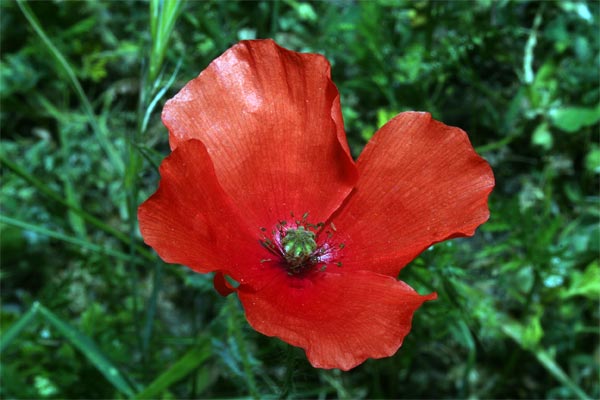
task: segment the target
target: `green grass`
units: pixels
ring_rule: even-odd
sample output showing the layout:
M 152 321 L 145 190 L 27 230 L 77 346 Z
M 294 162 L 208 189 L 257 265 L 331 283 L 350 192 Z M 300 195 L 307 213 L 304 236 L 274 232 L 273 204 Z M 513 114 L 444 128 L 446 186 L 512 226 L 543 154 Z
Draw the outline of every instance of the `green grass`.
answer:
M 0 221 L 1 273 L 0 397 L 10 398 L 600 398 L 599 359 L 600 244 L 598 179 L 600 174 L 599 6 L 597 2 L 419 1 L 308 2 L 293 1 L 209 2 L 25 2 L 0 1 L 1 201 Z M 140 239 L 136 217 L 137 206 L 157 188 L 159 162 L 169 151 L 167 133 L 159 118 L 163 103 L 237 40 L 268 37 L 289 49 L 322 53 L 332 62 L 332 75 L 340 92 L 349 144 L 355 157 L 379 126 L 401 110 L 428 110 L 438 119 L 466 130 L 477 150 L 491 163 L 498 183 L 490 199 L 491 217 L 474 238 L 438 244 L 421 255 L 400 277 L 422 293 L 437 291 L 439 298 L 418 310 L 411 333 L 395 357 L 367 362 L 347 373 L 313 369 L 301 351 L 251 330 L 235 297 L 222 298 L 212 290 L 212 277 L 194 274 L 184 267 L 164 264 Z

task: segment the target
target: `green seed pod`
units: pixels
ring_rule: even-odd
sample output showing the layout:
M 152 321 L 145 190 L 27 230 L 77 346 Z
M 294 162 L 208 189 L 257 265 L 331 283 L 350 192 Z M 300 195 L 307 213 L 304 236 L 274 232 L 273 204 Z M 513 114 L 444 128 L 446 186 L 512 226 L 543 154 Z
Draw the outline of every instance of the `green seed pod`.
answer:
M 309 256 L 316 250 L 317 246 L 315 239 L 315 234 L 311 231 L 307 230 L 302 226 L 300 226 L 296 229 L 292 229 L 288 230 L 282 240 L 282 246 L 287 256 L 295 258 L 304 258 Z

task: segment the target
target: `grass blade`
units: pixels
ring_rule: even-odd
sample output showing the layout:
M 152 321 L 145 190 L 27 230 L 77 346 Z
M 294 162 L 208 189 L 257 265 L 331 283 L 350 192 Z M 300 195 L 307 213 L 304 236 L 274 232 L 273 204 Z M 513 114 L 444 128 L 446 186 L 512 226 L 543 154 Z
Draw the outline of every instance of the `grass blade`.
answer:
M 26 181 L 44 195 L 66 208 L 81 216 L 85 220 L 99 229 L 111 235 L 126 244 L 131 245 L 135 239 L 131 238 L 108 225 L 99 219 L 69 203 L 53 190 L 49 188 L 46 184 L 29 173 L 21 167 L 9 160 L 0 152 L 0 164 Z M 157 260 L 154 255 L 141 246 L 136 245 L 136 251 L 145 258 L 152 261 Z
M 501 324 L 502 329 L 504 333 L 520 345 L 523 349 L 531 351 L 537 359 L 546 369 L 553 376 L 562 384 L 572 390 L 576 397 L 583 400 L 591 398 L 567 375 L 548 352 L 539 346 L 529 349 L 524 345 L 522 338 L 521 327 L 517 322 L 512 321 L 508 321 Z
M 183 5 L 183 1 L 177 0 L 151 0 L 150 5 L 150 23 L 152 38 L 152 48 L 150 60 L 149 77 L 149 82 L 154 82 L 158 75 L 165 56 L 168 42 L 170 36 Z
M 39 303 L 38 308 L 40 314 L 56 329 L 78 349 L 83 353 L 86 357 L 106 378 L 119 392 L 129 397 L 133 397 L 134 393 L 133 389 L 120 372 L 101 352 L 93 341 L 70 325 L 62 320 L 55 314 Z
M 42 235 L 57 239 L 98 253 L 108 255 L 124 261 L 136 262 L 142 265 L 146 264 L 145 260 L 134 258 L 127 254 L 108 248 L 74 237 L 66 235 L 62 233 L 50 230 L 40 226 L 31 224 L 0 214 L 0 222 L 9 225 L 22 229 L 38 233 Z
M 154 269 L 152 287 L 152 292 L 148 301 L 146 309 L 146 318 L 144 327 L 142 333 L 142 349 L 145 355 L 147 354 L 149 349 L 153 331 L 154 321 L 156 314 L 158 299 L 161 287 L 163 263 L 157 262 Z
M 32 306 L 19 320 L 14 323 L 5 331 L 0 339 L 0 353 L 2 353 L 11 343 L 25 328 L 30 326 L 34 322 L 36 318 L 38 313 L 39 303 L 35 302 Z
M 149 104 L 144 114 L 141 129 L 142 132 L 145 132 L 151 115 L 154 109 L 158 103 L 162 98 L 167 91 L 173 84 L 181 66 L 182 60 L 180 59 L 173 73 L 167 82 L 154 97 Z
M 109 139 L 107 134 L 101 127 L 94 112 L 93 108 L 73 70 L 66 59 L 54 45 L 44 31 L 36 17 L 31 10 L 26 2 L 22 0 L 17 0 L 17 4 L 32 27 L 44 43 L 52 55 L 65 72 L 74 88 L 84 107 L 85 111 L 89 118 L 89 122 L 93 129 L 100 144 L 106 152 L 111 162 L 116 168 L 119 173 L 123 174 L 125 170 L 125 165 L 118 152 Z
M 212 355 L 211 347 L 209 338 L 203 337 L 200 343 L 195 346 L 169 368 L 169 369 L 159 376 L 142 391 L 135 396 L 136 399 L 146 399 L 159 398 L 161 394 L 171 386 L 189 374 L 196 369 Z
M 70 225 L 72 229 L 77 235 L 77 236 L 83 240 L 87 239 L 87 231 L 84 219 L 79 215 L 71 210 L 68 210 L 68 220 Z M 75 189 L 71 178 L 66 174 L 60 178 L 62 178 L 65 195 L 67 202 L 76 206 L 74 207 L 81 209 L 81 205 L 79 197 Z

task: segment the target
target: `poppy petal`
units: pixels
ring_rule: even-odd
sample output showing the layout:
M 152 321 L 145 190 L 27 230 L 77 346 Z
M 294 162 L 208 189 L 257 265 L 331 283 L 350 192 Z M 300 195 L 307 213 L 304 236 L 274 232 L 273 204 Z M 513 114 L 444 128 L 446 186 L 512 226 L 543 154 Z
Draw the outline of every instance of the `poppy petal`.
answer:
M 252 234 L 217 181 L 210 158 L 203 144 L 196 140 L 191 140 L 181 145 L 164 160 L 160 168 L 161 179 L 158 190 L 138 208 L 138 216 L 140 229 L 146 244 L 154 248 L 163 260 L 170 263 L 184 264 L 198 272 L 224 271 L 240 282 L 246 280 L 258 266 L 256 261 L 267 256 L 269 252 L 260 246 L 258 234 Z
M 436 294 L 421 296 L 406 284 L 391 277 L 367 271 L 355 271 L 351 274 L 319 272 L 301 278 L 290 276 L 281 270 L 271 269 L 268 279 L 269 284 L 256 292 L 242 284 L 237 290 L 245 311 L 247 319 L 254 329 L 268 336 L 275 336 L 290 344 L 303 348 L 311 364 L 318 368 L 349 370 L 369 358 L 380 358 L 393 355 L 401 345 L 405 336 L 409 333 L 413 314 L 424 301 L 436 298 Z
M 215 172 L 222 187 L 257 225 L 270 228 L 280 220 L 309 212 L 311 221 L 325 221 L 349 193 L 357 177 L 356 168 L 348 150 L 340 109 L 339 94 L 330 77 L 330 65 L 322 55 L 292 52 L 281 47 L 271 40 L 241 41 L 215 60 L 195 79 L 190 82 L 164 106 L 162 118 L 170 133 L 171 148 L 175 148 L 190 138 L 199 139 L 204 143 L 214 163 Z
M 213 284 L 215 289 L 221 296 L 225 297 L 236 291 L 236 288 L 232 284 L 227 281 L 224 274 L 220 272 L 216 272 L 213 279 Z
M 465 132 L 458 128 L 448 126 L 431 118 L 429 113 L 406 112 L 397 116 L 381 128 L 366 146 L 357 163 L 360 176 L 355 189 L 333 218 L 338 232 L 338 240 L 345 245 L 344 269 L 364 269 L 367 265 L 371 271 L 397 277 L 399 270 L 430 245 L 446 239 L 463 236 L 472 236 L 476 228 L 489 218 L 487 199 L 494 185 L 493 173 L 487 162 L 475 153 Z

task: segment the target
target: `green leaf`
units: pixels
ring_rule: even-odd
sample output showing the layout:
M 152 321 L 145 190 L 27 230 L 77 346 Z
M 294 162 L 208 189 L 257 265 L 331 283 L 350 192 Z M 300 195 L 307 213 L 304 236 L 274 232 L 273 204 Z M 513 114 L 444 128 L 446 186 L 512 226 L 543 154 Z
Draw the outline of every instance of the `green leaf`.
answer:
M 552 149 L 553 143 L 553 138 L 548 128 L 548 123 L 543 123 L 539 125 L 534 131 L 532 137 L 532 143 L 541 147 L 546 150 Z
M 585 158 L 585 166 L 588 171 L 595 174 L 600 174 L 600 147 L 594 145 L 591 150 L 587 154 Z
M 157 398 L 172 385 L 186 376 L 196 369 L 212 355 L 209 337 L 203 337 L 200 343 L 195 346 L 169 368 L 169 369 L 159 376 L 142 391 L 135 396 L 136 399 L 146 399 Z
M 549 115 L 554 126 L 566 132 L 573 133 L 578 131 L 584 127 L 593 125 L 600 121 L 600 106 L 599 104 L 596 108 L 574 107 L 570 107 L 558 108 L 551 110 Z
M 390 110 L 380 109 L 377 112 L 377 129 L 379 129 L 397 115 L 399 114 L 399 112 L 394 110 Z
M 528 91 L 528 96 L 533 109 L 538 109 L 543 108 L 550 104 L 555 99 L 558 86 L 558 84 L 555 73 L 556 72 L 556 68 L 552 62 L 547 61 L 539 68 L 535 76 L 535 78 Z
M 537 347 L 543 335 L 542 328 L 538 317 L 532 317 L 526 325 L 514 320 L 507 320 L 503 325 L 505 332 L 520 344 L 525 350 L 532 350 Z
M 40 304 L 36 303 L 40 314 L 56 329 L 79 350 L 83 353 L 86 357 L 106 378 L 115 388 L 128 397 L 133 397 L 134 393 L 133 389 L 120 372 L 101 352 L 93 341 L 70 325 L 62 320 L 55 314 Z
M 539 316 L 535 316 L 530 319 L 527 324 L 524 328 L 523 332 L 522 341 L 523 347 L 529 349 L 533 348 L 539 344 L 542 338 L 544 333 L 541 324 Z
M 561 297 L 566 298 L 577 296 L 583 296 L 588 298 L 591 300 L 597 300 L 600 296 L 600 266 L 597 260 L 588 265 L 583 273 L 578 272 L 573 274 L 571 284 L 568 290 L 561 292 Z
M 500 325 L 503 332 L 515 341 L 523 348 L 530 351 L 545 368 L 549 372 L 560 382 L 574 393 L 577 398 L 582 399 L 586 399 L 590 398 L 562 369 L 556 362 L 549 352 L 539 346 L 535 346 L 534 348 L 527 348 L 526 343 L 524 343 L 524 332 L 527 329 L 517 322 L 509 318 L 504 318 L 503 323 Z

